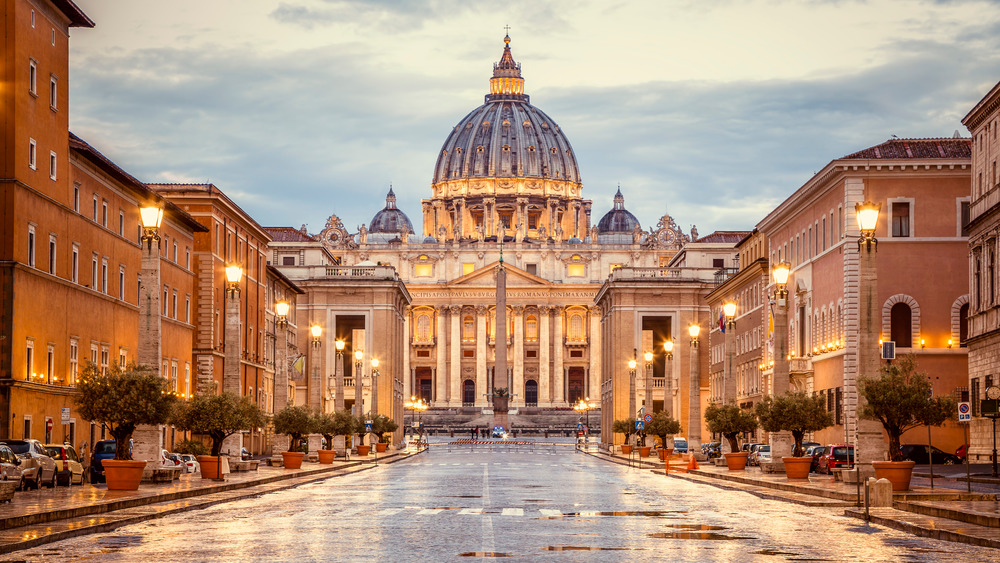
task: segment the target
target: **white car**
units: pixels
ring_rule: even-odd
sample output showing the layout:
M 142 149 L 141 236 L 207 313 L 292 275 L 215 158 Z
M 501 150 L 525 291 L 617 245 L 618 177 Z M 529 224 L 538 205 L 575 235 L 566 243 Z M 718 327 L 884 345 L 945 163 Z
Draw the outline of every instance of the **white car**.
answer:
M 200 465 L 195 455 L 189 454 L 180 454 L 182 461 L 187 468 L 187 473 L 200 473 Z

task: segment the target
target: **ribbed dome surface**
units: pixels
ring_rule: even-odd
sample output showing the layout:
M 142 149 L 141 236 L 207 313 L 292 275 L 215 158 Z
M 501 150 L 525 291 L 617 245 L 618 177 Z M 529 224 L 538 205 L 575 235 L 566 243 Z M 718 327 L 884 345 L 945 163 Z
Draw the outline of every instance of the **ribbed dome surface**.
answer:
M 561 180 L 580 183 L 579 169 L 569 141 L 557 125 L 549 116 L 529 103 L 529 97 L 524 93 L 519 64 L 513 61 L 509 45 L 510 37 L 505 37 L 505 48 L 500 63 L 495 64 L 490 93 L 486 95 L 486 103 L 472 111 L 459 122 L 444 143 L 436 164 L 433 180 L 435 184 L 449 180 L 494 177 L 523 177 Z
M 384 209 L 380 211 L 372 218 L 368 231 L 371 233 L 399 233 L 406 232 L 411 234 L 415 232 L 410 221 L 406 215 L 396 207 L 396 198 L 391 187 L 386 198 L 386 205 Z
M 635 216 L 624 207 L 624 198 L 619 188 L 615 196 L 613 209 L 604 215 L 597 225 L 599 233 L 631 233 L 639 223 Z

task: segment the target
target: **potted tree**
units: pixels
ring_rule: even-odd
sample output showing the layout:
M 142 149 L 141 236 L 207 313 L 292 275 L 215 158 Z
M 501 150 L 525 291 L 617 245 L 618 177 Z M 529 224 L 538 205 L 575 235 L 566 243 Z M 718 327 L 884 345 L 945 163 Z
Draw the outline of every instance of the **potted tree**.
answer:
M 622 453 L 626 455 L 630 454 L 632 446 L 629 442 L 631 435 L 635 433 L 635 418 L 628 418 L 623 420 L 617 420 L 613 421 L 612 430 L 613 433 L 622 433 L 624 436 L 624 442 L 622 445 Z
M 169 418 L 175 397 L 168 392 L 168 381 L 160 377 L 147 367 L 130 364 L 123 368 L 114 363 L 104 372 L 97 366 L 90 362 L 83 371 L 77 384 L 78 395 L 76 401 L 81 418 L 107 426 L 116 443 L 115 459 L 103 461 L 108 490 L 138 490 L 146 462 L 132 460 L 131 449 L 132 435 L 138 425 L 157 425 L 166 423 Z
M 379 414 L 374 416 L 373 421 L 373 432 L 380 438 L 376 445 L 376 451 L 380 453 L 387 451 L 388 445 L 391 439 L 391 434 L 398 429 L 398 424 L 392 419 L 384 415 Z
M 833 425 L 833 417 L 827 410 L 821 398 L 801 392 L 792 392 L 775 398 L 767 397 L 755 406 L 756 414 L 762 428 L 768 432 L 790 431 L 794 440 L 794 447 L 791 456 L 785 456 L 781 458 L 785 468 L 786 477 L 790 479 L 808 479 L 813 458 L 804 456 L 802 445 L 805 433 L 818 431 Z M 777 451 L 771 454 L 777 456 Z
M 355 426 L 356 432 L 360 435 L 365 433 L 366 425 L 366 420 L 373 420 L 372 428 L 374 431 L 374 420 L 363 416 L 358 416 L 355 421 Z M 365 439 L 361 438 L 357 446 L 357 454 L 360 456 L 368 456 L 372 447 L 363 443 Z
M 646 433 L 656 436 L 660 438 L 662 446 L 659 452 L 660 461 L 666 461 L 672 453 L 673 447 L 673 441 L 672 436 L 679 433 L 681 430 L 680 422 L 673 418 L 665 411 L 659 411 L 652 414 L 652 420 L 645 426 Z
M 912 355 L 906 355 L 894 362 L 881 368 L 878 377 L 859 377 L 859 389 L 865 401 L 861 416 L 881 423 L 888 437 L 888 461 L 872 461 L 877 478 L 886 478 L 891 482 L 894 491 L 907 491 L 915 462 L 902 460 L 900 448 L 900 437 L 906 431 L 921 425 L 938 426 L 948 419 L 954 408 L 954 401 L 949 397 L 932 397 L 932 384 L 926 375 L 916 371 L 916 358 Z
M 226 438 L 236 433 L 263 426 L 266 422 L 266 417 L 262 410 L 247 397 L 241 397 L 229 391 L 218 395 L 198 394 L 189 401 L 179 403 L 172 414 L 171 423 L 183 430 L 208 435 L 211 440 L 210 454 L 198 456 L 198 460 L 201 467 L 202 479 L 223 479 L 221 464 L 221 449 Z
M 337 421 L 334 413 L 316 413 L 314 422 L 315 426 L 314 431 L 322 435 L 329 449 L 321 449 L 317 450 L 319 464 L 332 464 L 336 453 L 333 449 L 333 443 L 334 435 L 338 433 Z
M 745 469 L 748 453 L 739 451 L 738 435 L 754 431 L 757 426 L 756 416 L 750 411 L 741 409 L 733 403 L 724 405 L 712 404 L 706 408 L 704 415 L 709 431 L 720 434 L 729 442 L 731 453 L 725 454 L 728 470 L 741 470 Z
M 351 436 L 363 430 L 363 426 L 360 430 L 358 426 L 359 418 L 352 416 L 350 412 L 345 410 L 334 413 L 334 436 L 345 436 L 345 450 Z M 346 452 L 340 451 L 341 455 Z
M 290 444 L 289 451 L 282 453 L 284 467 L 291 469 L 300 469 L 305 454 L 302 450 L 302 437 L 314 432 L 315 419 L 305 406 L 287 406 L 276 414 L 273 420 L 274 427 L 276 434 L 289 434 Z

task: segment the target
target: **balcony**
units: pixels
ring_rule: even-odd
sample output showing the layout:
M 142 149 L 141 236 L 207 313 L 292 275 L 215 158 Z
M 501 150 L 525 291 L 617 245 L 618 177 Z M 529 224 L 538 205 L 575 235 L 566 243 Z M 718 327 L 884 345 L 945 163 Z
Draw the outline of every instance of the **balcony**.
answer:
M 739 270 L 738 268 L 718 268 L 714 273 L 714 282 L 717 287 L 721 285 L 726 282 L 729 278 L 737 274 Z
M 344 377 L 344 387 L 347 388 L 351 388 L 355 387 L 355 378 L 353 377 Z
M 414 347 L 426 347 L 424 348 L 434 347 L 436 344 L 436 337 L 425 338 L 421 339 L 414 337 L 411 341 L 411 345 Z
M 653 377 L 652 380 L 652 388 L 656 389 L 658 388 L 660 389 L 665 388 L 666 377 Z
M 581 348 L 589 346 L 589 338 L 585 337 L 578 337 L 574 338 L 566 337 L 564 339 L 564 346 L 569 347 L 574 347 Z
M 388 266 L 325 266 L 325 277 L 332 278 L 350 278 L 380 280 L 398 281 L 399 279 L 395 268 Z

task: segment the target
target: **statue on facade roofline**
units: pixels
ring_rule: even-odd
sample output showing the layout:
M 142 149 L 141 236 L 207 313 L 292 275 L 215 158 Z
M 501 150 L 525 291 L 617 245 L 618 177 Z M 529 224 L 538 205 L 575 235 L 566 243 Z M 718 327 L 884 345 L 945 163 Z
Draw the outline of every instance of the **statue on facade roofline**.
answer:
M 367 242 L 368 231 L 364 223 L 360 225 L 358 234 L 359 238 L 359 244 L 366 244 Z

